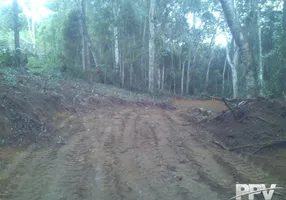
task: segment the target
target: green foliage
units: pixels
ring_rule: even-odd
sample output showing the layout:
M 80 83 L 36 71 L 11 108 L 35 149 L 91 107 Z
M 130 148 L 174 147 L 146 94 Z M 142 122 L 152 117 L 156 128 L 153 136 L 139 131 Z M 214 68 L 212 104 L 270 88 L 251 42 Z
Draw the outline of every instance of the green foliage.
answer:
M 155 81 L 157 85 L 158 76 L 157 69 L 162 70 L 164 65 L 164 92 L 180 93 L 181 88 L 182 64 L 185 63 L 184 86 L 186 88 L 187 68 L 190 58 L 190 74 L 189 95 L 198 95 L 205 90 L 206 71 L 210 58 L 214 55 L 211 62 L 207 93 L 212 94 L 222 94 L 222 74 L 225 57 L 225 49 L 215 45 L 210 46 L 210 41 L 213 35 L 223 30 L 225 23 L 223 19 L 221 6 L 219 1 L 185 0 L 174 1 L 170 0 L 157 0 L 155 11 L 155 30 L 156 70 Z M 100 72 L 93 75 L 96 82 L 102 82 L 119 86 L 123 77 L 121 68 L 124 64 L 124 79 L 125 87 L 134 90 L 146 91 L 148 87 L 149 35 L 149 0 L 135 1 L 128 0 L 110 1 L 100 0 L 96 1 L 87 1 L 88 6 L 87 17 L 88 34 L 91 41 L 91 48 L 95 53 L 97 61 L 97 66 Z M 81 55 L 82 45 L 80 17 L 80 1 L 74 0 L 59 1 L 55 0 L 48 0 L 47 5 L 54 13 L 47 18 L 36 24 L 36 47 L 31 44 L 26 20 L 24 14 L 20 15 L 21 25 L 21 48 L 30 50 L 35 55 L 25 54 L 29 60 L 28 66 L 32 74 L 46 76 L 60 70 L 75 77 L 82 78 L 87 77 L 82 72 L 82 59 Z M 281 96 L 285 80 L 286 53 L 285 38 L 282 34 L 282 12 L 278 8 L 281 2 L 277 0 L 265 0 L 261 5 L 261 18 L 262 36 L 265 72 L 265 87 L 267 94 L 274 96 Z M 8 49 L 13 49 L 14 44 L 13 37 L 13 19 L 12 6 L 0 6 L 0 67 L 15 65 L 14 52 Z M 257 48 L 257 39 L 251 31 L 255 31 L 253 27 L 254 20 L 251 20 L 251 1 L 237 1 L 238 16 L 244 31 L 251 42 L 250 46 Z M 114 71 L 115 43 L 114 29 L 115 25 L 118 29 L 119 55 L 120 64 L 118 73 Z M 232 82 L 229 66 L 227 66 L 225 77 L 225 89 L 224 94 L 231 96 L 232 91 L 231 86 Z M 243 94 L 244 82 L 244 69 L 238 65 L 239 93 Z M 190 28 L 186 16 L 192 16 L 195 14 L 197 21 L 201 24 Z M 221 17 L 216 16 L 221 12 Z M 118 9 L 118 13 L 112 12 Z M 253 56 L 257 59 L 255 52 Z
M 0 31 L 11 30 L 12 30 L 14 25 L 13 22 L 13 18 L 12 5 L 9 5 L 5 6 L 1 6 L 0 9 L 0 25 L 1 23 L 0 29 L 3 29 Z
M 72 10 L 68 15 L 68 17 L 64 25 L 63 33 L 64 39 L 64 54 L 66 62 L 67 65 L 72 72 L 78 73 L 78 69 L 75 69 L 80 62 L 81 43 L 80 24 L 80 11 L 78 10 Z
M 9 67 L 0 67 L 0 74 L 1 74 L 3 78 L 1 80 L 0 78 L 0 83 L 5 83 L 7 85 L 12 85 L 10 86 L 16 85 L 16 76 L 15 76 L 17 73 L 17 69 Z
M 0 66 L 3 67 L 12 66 L 14 63 L 14 59 L 12 51 L 11 51 L 8 49 L 2 49 L 1 47 L 0 52 Z
M 9 47 L 8 37 L 4 35 L 1 35 L 0 38 L 0 49 L 5 50 L 3 49 L 8 49 Z
M 270 51 L 266 54 L 264 61 L 265 59 L 265 76 L 266 82 L 265 87 L 265 91 L 267 95 L 276 97 L 280 97 L 284 94 L 281 92 L 285 91 L 285 75 L 286 69 L 285 71 L 286 59 L 286 46 L 285 41 L 286 37 L 286 33 L 283 33 L 281 23 L 276 23 L 272 24 L 272 30 L 268 29 L 268 31 L 272 31 L 270 35 L 272 40 L 271 39 L 272 44 L 269 45 L 269 42 L 264 43 L 269 46 L 264 47 L 268 50 Z M 269 37 L 269 32 L 265 32 L 266 33 Z

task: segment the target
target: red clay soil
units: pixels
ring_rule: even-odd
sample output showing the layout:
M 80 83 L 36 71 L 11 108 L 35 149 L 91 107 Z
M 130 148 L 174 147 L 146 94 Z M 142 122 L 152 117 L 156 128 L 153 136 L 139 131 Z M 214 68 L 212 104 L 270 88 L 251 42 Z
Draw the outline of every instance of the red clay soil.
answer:
M 241 114 L 241 118 L 236 120 L 234 118 L 233 114 L 229 111 L 221 114 L 213 120 L 212 120 L 204 126 L 215 134 L 213 134 L 214 139 L 220 142 L 228 149 L 235 150 L 241 152 L 249 152 L 256 153 L 264 148 L 282 144 L 282 146 L 286 144 L 286 106 L 281 102 L 277 100 L 267 99 L 261 99 L 256 101 L 248 103 L 244 105 L 239 107 L 235 112 Z
M 18 123 L 12 120 L 17 116 L 12 115 L 15 110 L 22 116 L 20 121 L 24 126 L 27 118 L 33 121 L 40 121 L 51 125 L 51 136 L 47 142 L 31 142 L 27 148 L 0 147 L 0 200 L 88 200 L 137 199 L 163 200 L 185 199 L 211 200 L 228 199 L 235 195 L 235 182 L 256 183 L 284 183 L 275 176 L 269 176 L 264 169 L 253 164 L 250 160 L 226 149 L 235 147 L 233 140 L 237 140 L 237 146 L 249 141 L 245 137 L 245 128 L 262 121 L 253 117 L 245 118 L 242 123 L 236 122 L 227 111 L 220 120 L 212 120 L 218 112 L 225 109 L 224 103 L 218 101 L 178 100 L 172 99 L 176 109 L 166 104 L 157 104 L 139 101 L 128 101 L 91 92 L 86 88 L 73 89 L 69 86 L 62 85 L 59 89 L 50 90 L 47 95 L 44 90 L 43 95 L 28 95 L 27 99 L 18 98 L 20 94 L 7 92 L 1 96 L 2 108 L 0 113 L 2 118 L 6 117 L 5 126 L 6 131 Z M 284 115 L 281 106 L 275 102 L 268 101 L 257 104 L 246 104 L 245 109 L 246 117 L 253 113 L 258 114 L 258 107 L 264 106 L 263 111 L 281 112 L 281 118 L 277 118 L 269 124 L 281 123 Z M 242 132 L 239 139 L 236 135 L 229 138 L 229 132 L 224 128 L 233 126 Z M 43 127 L 23 126 L 34 133 L 46 133 Z M 270 120 L 268 112 L 267 116 L 258 115 L 264 123 Z M 275 199 L 283 199 L 276 195 Z M 255 110 L 250 112 L 250 107 Z
M 188 101 L 190 108 L 179 114 L 186 120 L 187 127 L 196 126 L 198 130 L 206 131 L 211 137 L 211 142 L 221 149 L 242 154 L 245 158 L 251 160 L 247 162 L 253 163 L 258 166 L 278 179 L 284 186 L 286 183 L 286 175 L 285 171 L 286 165 L 286 110 L 285 101 L 269 99 L 259 99 L 261 100 L 246 103 L 245 105 L 239 107 L 239 109 L 234 109 L 235 112 L 241 114 L 242 118 L 238 120 L 234 119 L 233 115 L 227 108 L 222 112 L 208 112 L 208 114 L 200 109 L 193 109 L 193 105 L 214 110 L 208 103 L 207 106 L 192 101 Z M 214 105 L 219 103 L 217 101 Z
M 235 195 L 235 182 L 272 182 L 273 180 L 258 168 L 253 166 L 242 158 L 229 152 L 215 147 L 211 142 L 209 136 L 193 127 L 181 126 L 182 119 L 177 116 L 177 111 L 167 110 L 156 107 L 139 107 L 135 105 L 114 105 L 113 106 L 97 108 L 91 112 L 77 117 L 72 117 L 61 124 L 58 137 L 45 146 L 31 145 L 28 149 L 18 152 L 16 156 L 10 160 L 7 168 L 0 172 L 0 197 L 4 200 L 46 200 L 51 199 L 86 200 L 99 199 L 103 200 L 122 199 L 136 199 L 165 200 L 184 199 L 213 200 L 228 199 Z

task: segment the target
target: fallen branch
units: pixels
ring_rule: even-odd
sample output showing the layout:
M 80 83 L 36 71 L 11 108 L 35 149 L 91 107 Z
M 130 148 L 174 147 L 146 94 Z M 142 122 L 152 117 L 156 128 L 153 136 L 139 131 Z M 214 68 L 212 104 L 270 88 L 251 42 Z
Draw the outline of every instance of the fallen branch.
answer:
M 241 101 L 251 102 L 259 100 L 265 99 L 267 98 L 261 97 L 253 98 L 249 98 L 243 99 L 245 98 L 239 98 L 231 99 L 223 97 L 217 97 L 213 96 L 205 95 L 207 98 L 216 100 L 223 101 L 224 99 L 228 102 L 243 102 Z
M 185 124 L 181 124 L 181 126 L 187 126 L 199 124 L 208 122 L 210 120 L 208 119 L 205 119 L 201 120 L 197 122 L 189 123 Z
M 263 118 L 258 116 L 251 116 L 251 115 L 247 117 L 252 118 L 254 118 L 262 121 L 271 125 L 276 126 L 277 126 L 277 124 L 270 122 Z
M 80 91 L 80 93 L 76 95 L 73 99 L 73 106 L 75 106 L 75 101 L 77 97 L 82 93 Z
M 273 146 L 286 143 L 286 141 L 277 141 L 275 142 L 270 143 L 266 144 L 265 144 L 254 151 L 252 153 L 253 155 L 257 153 L 263 149 L 268 148 L 272 146 Z
M 245 145 L 234 147 L 229 149 L 229 151 L 232 151 L 245 148 L 251 147 L 255 146 L 252 144 L 247 144 L 249 145 Z
M 225 98 L 222 99 L 222 100 L 225 104 L 229 110 L 230 110 L 233 115 L 235 120 L 237 120 L 237 117 L 235 112 L 227 102 Z
M 212 140 L 212 142 L 220 147 L 225 150 L 229 151 L 229 148 L 228 148 L 223 144 L 215 140 Z

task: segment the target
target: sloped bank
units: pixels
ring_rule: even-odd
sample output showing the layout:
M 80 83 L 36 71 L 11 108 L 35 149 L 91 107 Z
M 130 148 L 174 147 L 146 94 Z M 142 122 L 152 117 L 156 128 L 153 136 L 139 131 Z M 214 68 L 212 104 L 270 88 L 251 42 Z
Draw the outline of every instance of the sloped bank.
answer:
M 67 117 L 72 114 L 72 109 L 68 109 L 60 95 L 40 92 L 29 92 L 22 90 L 19 88 L 13 88 L 1 86 L 0 103 L 0 137 L 1 145 L 7 145 L 12 144 L 21 146 L 33 141 L 44 140 L 48 139 L 55 130 L 54 128 L 54 124 L 61 119 Z
M 145 107 L 153 106 L 165 109 L 175 109 L 172 105 L 166 101 L 156 99 L 144 94 L 137 94 L 110 86 L 99 84 L 89 84 L 83 81 L 78 80 L 60 79 L 51 79 L 44 77 L 37 77 L 28 75 L 24 76 L 15 75 L 14 77 L 17 83 L 13 85 L 5 84 L 0 85 L 0 146 L 24 146 L 32 142 L 48 141 L 54 135 L 56 135 L 62 121 L 67 119 L 74 114 L 80 115 L 86 112 L 92 112 L 97 109 L 103 107 L 132 105 L 136 106 Z
M 214 144 L 223 149 L 241 154 L 257 166 L 270 173 L 273 178 L 283 185 L 285 185 L 286 175 L 285 171 L 286 165 L 286 108 L 285 101 L 272 99 L 260 99 L 256 101 L 249 102 L 242 106 L 241 105 L 237 111 L 242 115 L 239 119 L 235 119 L 232 113 L 228 111 L 222 113 L 215 118 L 206 123 L 202 124 L 203 129 L 208 130 L 208 132 L 212 133 L 212 140 Z
M 255 154 L 264 149 L 269 147 L 270 148 L 286 142 L 286 104 L 282 101 L 271 99 L 259 99 L 255 101 L 246 102 L 245 104 L 233 109 L 240 116 L 235 119 L 233 113 L 229 111 L 225 111 L 212 120 L 205 124 L 205 127 L 209 130 L 214 133 L 213 136 L 214 140 L 221 143 L 224 148 L 239 152 L 245 152 Z

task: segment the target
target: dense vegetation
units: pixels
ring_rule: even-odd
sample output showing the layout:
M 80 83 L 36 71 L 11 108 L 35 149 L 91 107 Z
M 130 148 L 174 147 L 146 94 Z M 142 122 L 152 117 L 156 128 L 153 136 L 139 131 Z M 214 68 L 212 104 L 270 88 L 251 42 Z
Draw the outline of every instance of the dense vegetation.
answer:
M 21 2 L 14 0 L 10 4 L 0 0 L 0 68 L 9 67 L 28 68 L 30 72 L 39 75 L 61 71 L 63 75 L 67 75 L 87 79 L 91 82 L 99 82 L 113 85 L 137 91 L 156 93 L 165 93 L 179 95 L 196 95 L 205 94 L 232 97 L 247 97 L 262 96 L 281 97 L 286 91 L 285 79 L 286 75 L 286 45 L 285 41 L 286 19 L 285 0 L 284 4 L 279 0 L 175 0 L 108 0 L 67 0 L 63 1 L 47 0 L 45 6 L 51 13 L 40 20 L 29 14 L 35 7 L 31 1 Z M 227 42 L 223 42 L 224 37 Z

